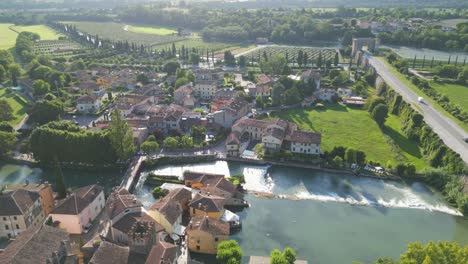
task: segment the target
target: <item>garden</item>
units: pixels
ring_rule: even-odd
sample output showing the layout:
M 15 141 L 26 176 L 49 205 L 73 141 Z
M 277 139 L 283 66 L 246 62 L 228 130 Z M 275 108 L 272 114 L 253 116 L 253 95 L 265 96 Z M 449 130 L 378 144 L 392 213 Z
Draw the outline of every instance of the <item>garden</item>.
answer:
M 28 109 L 29 109 L 29 106 L 26 100 L 10 89 L 6 88 L 2 89 L 0 89 L 0 99 L 5 99 L 13 109 L 13 113 L 14 119 L 10 122 L 9 123 L 13 125 L 19 124 L 26 114 Z

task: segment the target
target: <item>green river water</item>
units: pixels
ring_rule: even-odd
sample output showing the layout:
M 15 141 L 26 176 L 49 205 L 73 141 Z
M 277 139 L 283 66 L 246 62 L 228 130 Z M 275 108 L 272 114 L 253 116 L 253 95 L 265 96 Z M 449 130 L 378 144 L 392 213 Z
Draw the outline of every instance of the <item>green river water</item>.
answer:
M 406 244 L 415 241 L 427 242 L 431 240 L 454 240 L 463 245 L 468 244 L 468 219 L 458 215 L 457 211 L 445 204 L 439 194 L 432 192 L 419 182 L 406 185 L 397 182 L 335 174 L 303 169 L 284 167 L 274 167 L 269 175 L 265 177 L 267 167 L 236 163 L 229 163 L 220 161 L 186 166 L 163 166 L 152 171 L 159 174 L 180 176 L 184 170 L 189 170 L 229 174 L 244 173 L 247 190 L 271 193 L 283 198 L 269 199 L 248 194 L 246 198 L 251 206 L 239 213 L 243 226 L 243 230 L 231 236 L 241 244 L 244 255 L 268 255 L 272 249 L 290 246 L 297 251 L 298 257 L 315 264 L 333 264 L 350 263 L 355 260 L 370 264 L 379 256 L 397 257 L 405 250 Z M 10 182 L 20 183 L 25 181 L 36 182 L 46 180 L 53 182 L 52 170 L 34 169 L 24 166 L 0 163 L 0 185 Z M 122 173 L 118 171 L 114 172 L 84 172 L 64 169 L 65 181 L 68 187 L 78 187 L 97 182 L 105 186 L 107 190 L 120 183 Z M 146 173 L 144 171 L 134 194 L 148 207 L 155 201 L 151 194 L 151 188 L 142 184 Z

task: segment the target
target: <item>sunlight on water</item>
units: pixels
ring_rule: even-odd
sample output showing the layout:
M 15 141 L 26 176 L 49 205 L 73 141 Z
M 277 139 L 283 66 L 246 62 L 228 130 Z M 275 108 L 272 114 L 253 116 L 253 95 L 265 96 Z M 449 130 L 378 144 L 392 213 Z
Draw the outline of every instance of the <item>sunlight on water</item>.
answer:
M 234 166 L 234 171 L 230 170 L 229 163 L 222 161 L 218 162 L 179 166 L 164 166 L 150 172 L 160 175 L 174 175 L 180 178 L 185 170 L 223 174 L 227 176 L 236 173 L 243 173 L 246 181 L 244 188 L 248 191 L 264 194 L 270 194 L 282 199 L 299 200 L 311 200 L 323 202 L 330 202 L 345 203 L 350 205 L 395 208 L 408 208 L 442 212 L 453 215 L 462 215 L 461 213 L 445 204 L 445 202 L 423 185 L 419 183 L 407 185 L 401 183 L 370 178 L 362 178 L 349 175 L 341 175 L 309 170 L 280 167 L 273 167 L 269 173 L 268 166 L 243 165 L 239 168 Z M 138 196 L 146 198 L 151 195 L 147 190 L 142 190 L 141 186 L 147 173 L 143 173 L 137 189 Z

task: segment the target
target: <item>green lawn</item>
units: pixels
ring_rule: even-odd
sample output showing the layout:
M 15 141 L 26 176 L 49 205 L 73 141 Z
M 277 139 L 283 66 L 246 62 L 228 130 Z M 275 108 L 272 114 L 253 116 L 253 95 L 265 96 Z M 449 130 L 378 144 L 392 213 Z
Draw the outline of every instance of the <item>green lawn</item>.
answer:
M 449 98 L 450 102 L 457 104 L 461 107 L 466 111 L 468 111 L 468 86 L 459 85 L 455 84 L 450 84 L 431 82 L 431 86 L 439 92 L 445 95 Z
M 379 57 L 380 60 L 387 65 L 391 73 L 395 75 L 401 82 L 410 88 L 418 95 L 424 98 L 424 99 L 432 104 L 434 108 L 435 108 L 458 124 L 461 128 L 468 132 L 468 125 L 463 122 L 459 120 L 449 113 L 444 109 L 434 100 L 428 96 L 421 90 L 413 84 L 412 83 L 411 81 L 406 78 L 406 76 L 397 71 L 394 67 L 387 62 L 385 58 Z
M 14 31 L 21 32 L 26 31 L 36 33 L 40 35 L 42 41 L 43 40 L 57 40 L 61 35 L 51 28 L 45 25 L 33 25 L 31 26 L 13 26 L 12 29 L 16 30 Z
M 0 23 L 0 50 L 7 49 L 8 49 L 14 46 L 16 41 L 17 33 L 16 33 L 8 28 L 15 25 L 11 24 Z
M 6 93 L 6 89 L 0 89 L 0 99 L 6 99 L 9 104 L 13 109 L 13 111 L 15 119 L 9 122 L 11 125 L 15 125 L 21 122 L 22 118 L 23 119 L 27 112 L 28 108 L 29 108 L 25 99 L 20 97 L 13 92 L 9 94 Z
M 128 27 L 126 27 L 127 30 L 131 32 L 147 34 L 166 35 L 177 33 L 177 31 L 169 28 L 161 27 L 141 26 L 136 26 L 128 25 Z
M 371 118 L 368 112 L 365 110 L 350 108 L 340 104 L 327 104 L 325 108 L 321 109 L 297 109 L 279 113 L 278 117 L 295 122 L 301 130 L 313 131 L 322 133 L 322 151 L 330 150 L 336 146 L 343 146 L 361 150 L 365 152 L 368 160 L 377 161 L 383 165 L 387 165 L 389 161 L 393 165 L 402 162 L 411 162 L 415 164 L 419 170 L 425 167 L 426 165 L 416 144 L 408 140 L 401 131 L 401 126 L 396 116 L 391 116 L 388 120 L 383 132 Z

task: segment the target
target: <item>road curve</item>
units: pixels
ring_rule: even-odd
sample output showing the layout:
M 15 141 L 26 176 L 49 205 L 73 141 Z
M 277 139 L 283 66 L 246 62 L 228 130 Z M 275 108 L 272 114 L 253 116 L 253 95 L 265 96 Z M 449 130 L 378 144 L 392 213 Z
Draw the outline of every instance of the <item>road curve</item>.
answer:
M 452 120 L 441 113 L 432 106 L 430 102 L 419 103 L 418 100 L 419 96 L 410 88 L 401 82 L 398 77 L 391 73 L 387 65 L 378 59 L 368 54 L 365 55 L 369 60 L 370 64 L 375 68 L 377 72 L 385 81 L 391 87 L 402 96 L 405 101 L 413 106 L 413 108 L 424 116 L 424 120 L 443 141 L 447 146 L 460 155 L 464 162 L 468 165 L 468 143 L 464 142 L 464 140 L 468 135 L 461 127 Z M 419 105 L 419 109 L 414 107 L 414 105 Z

